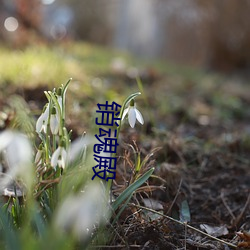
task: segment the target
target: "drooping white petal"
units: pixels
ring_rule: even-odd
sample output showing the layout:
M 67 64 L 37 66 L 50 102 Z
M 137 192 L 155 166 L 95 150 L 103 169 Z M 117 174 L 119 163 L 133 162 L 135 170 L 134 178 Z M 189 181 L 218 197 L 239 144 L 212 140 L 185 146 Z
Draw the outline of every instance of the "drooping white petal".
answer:
M 50 125 L 51 133 L 54 135 L 58 134 L 59 128 L 59 123 L 58 116 L 56 114 L 52 114 L 50 118 Z
M 59 104 L 61 110 L 62 112 L 62 96 L 57 96 L 57 100 Z
M 27 137 L 24 135 L 18 133 L 14 133 L 14 136 L 12 140 L 6 149 L 6 156 L 8 160 L 9 166 L 11 168 L 15 168 L 19 166 L 24 165 L 28 162 L 31 162 L 32 156 L 32 149 L 29 141 Z
M 47 127 L 48 123 L 45 121 L 44 120 L 41 130 L 42 131 L 46 134 L 47 132 Z
M 141 124 L 144 124 L 144 120 L 142 115 L 138 109 L 137 110 L 134 102 L 133 99 L 130 103 L 129 107 L 125 109 L 122 116 L 122 120 L 124 119 L 128 112 L 128 120 L 131 127 L 134 128 L 136 122 L 136 118 Z
M 33 180 L 32 162 L 32 158 L 33 154 L 32 149 L 30 142 L 26 136 L 20 133 L 15 132 L 7 130 L 0 134 L 0 151 L 5 150 L 4 157 L 8 168 L 5 177 L 1 179 L 0 188 L 4 188 L 11 182 L 18 177 L 21 177 L 27 187 L 29 187 Z
M 47 119 L 48 119 L 49 115 L 49 112 L 50 106 L 48 103 L 44 112 L 44 118 Z
M 144 120 L 141 113 L 140 112 L 140 111 L 135 108 L 136 118 L 141 124 L 144 124 Z
M 42 131 L 42 127 L 44 122 L 44 113 L 42 113 L 40 117 L 38 119 L 36 123 L 36 132 L 39 133 Z
M 52 155 L 51 160 L 51 165 L 54 169 L 56 167 L 58 163 L 58 159 L 61 153 L 61 147 L 59 146 L 54 152 Z
M 128 114 L 128 120 L 131 127 L 134 128 L 136 120 L 136 115 L 135 108 L 134 107 L 130 107 Z
M 97 223 L 104 222 L 106 221 L 109 214 L 109 209 L 107 200 L 105 200 L 105 193 L 100 183 L 93 182 L 79 195 L 71 195 L 66 198 L 59 208 L 56 214 L 54 224 L 56 228 L 59 232 L 70 233 L 74 235 L 78 240 L 85 240 L 90 237 Z
M 4 132 L 0 133 L 0 152 L 4 149 L 5 149 L 12 139 L 13 137 L 13 133 L 11 131 L 5 130 Z
M 51 166 L 54 168 L 56 168 L 57 164 L 59 167 L 64 169 L 66 164 L 67 158 L 67 153 L 65 149 L 61 146 L 59 146 L 52 155 L 51 160 Z
M 65 162 L 63 158 L 59 158 L 61 159 L 58 159 L 58 167 L 64 169 L 65 167 Z
M 40 116 L 37 121 L 36 126 L 36 132 L 39 133 L 42 131 L 44 131 L 45 134 L 47 130 L 47 126 L 49 115 L 49 106 L 48 104 L 45 110 Z
M 67 154 L 65 149 L 63 148 L 62 148 L 60 156 L 61 157 L 59 161 L 58 159 L 58 166 L 63 169 L 65 168 L 67 158 Z
M 43 151 L 39 149 L 36 154 L 35 159 L 35 163 L 37 164 L 41 159 Z
M 124 119 L 127 114 L 129 110 L 129 108 L 126 108 L 123 113 L 122 120 Z

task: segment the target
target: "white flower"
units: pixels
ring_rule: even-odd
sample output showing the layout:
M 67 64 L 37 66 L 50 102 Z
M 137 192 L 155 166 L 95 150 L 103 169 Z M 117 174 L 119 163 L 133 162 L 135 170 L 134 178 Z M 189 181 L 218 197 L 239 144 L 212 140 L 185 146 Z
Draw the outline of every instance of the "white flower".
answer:
M 61 110 L 62 112 L 62 97 L 63 96 L 59 95 L 57 96 L 57 100 Z
M 60 126 L 59 120 L 58 113 L 55 107 L 53 107 L 52 110 L 50 118 L 50 129 L 52 134 L 55 135 L 58 133 L 59 129 L 59 124 Z
M 37 151 L 35 158 L 35 164 L 39 165 L 41 162 L 42 157 L 43 153 L 43 147 L 41 143 Z
M 30 142 L 27 137 L 23 134 L 7 130 L 0 134 L 0 152 L 2 152 L 4 158 L 8 168 L 7 172 L 4 179 L 1 179 L 1 188 L 7 185 L 11 182 L 18 176 L 22 178 L 27 186 L 31 184 L 33 180 L 32 163 L 32 148 Z
M 45 134 L 47 131 L 47 127 L 49 116 L 49 105 L 48 103 L 45 109 L 41 115 L 38 119 L 36 125 L 36 132 L 39 133 L 43 131 L 44 131 Z
M 58 103 L 60 107 L 61 112 L 62 110 L 62 105 L 63 101 L 62 97 L 63 99 L 62 94 L 62 87 L 61 87 L 59 88 L 58 88 L 56 96 Z
M 123 114 L 122 119 L 123 120 L 128 113 L 128 120 L 131 127 L 134 128 L 136 122 L 136 118 L 141 124 L 144 124 L 144 120 L 142 116 L 142 115 L 139 110 L 135 107 L 134 100 L 131 100 L 130 105 L 129 107 L 125 109 Z
M 59 146 L 54 152 L 52 155 L 51 160 L 51 166 L 54 168 L 56 168 L 57 164 L 60 168 L 64 169 L 66 164 L 67 157 L 67 153 L 64 147 L 60 145 Z
M 36 164 L 40 163 L 40 159 L 41 161 L 43 151 L 39 149 L 38 150 L 35 157 L 35 162 Z
M 109 213 L 109 209 L 107 200 L 105 200 L 105 192 L 102 187 L 100 183 L 92 182 L 87 188 L 78 195 L 71 195 L 67 197 L 59 208 L 56 214 L 54 224 L 59 232 L 69 233 L 73 234 L 77 239 L 81 240 L 85 240 L 90 237 L 96 225 L 102 222 L 106 222 Z

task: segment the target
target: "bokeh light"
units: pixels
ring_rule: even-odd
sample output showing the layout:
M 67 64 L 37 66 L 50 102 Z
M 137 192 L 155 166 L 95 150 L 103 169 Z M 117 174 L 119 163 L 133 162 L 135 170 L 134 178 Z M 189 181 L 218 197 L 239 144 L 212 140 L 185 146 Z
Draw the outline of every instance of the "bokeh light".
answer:
M 57 25 L 53 25 L 51 28 L 50 33 L 53 38 L 53 39 L 58 40 L 63 39 L 66 35 L 67 31 L 65 26 L 61 24 L 55 24 Z
M 46 5 L 50 5 L 50 4 L 54 3 L 55 0 L 42 0 L 42 2 L 41 0 L 42 4 Z
M 14 17 L 9 17 L 5 19 L 4 24 L 5 29 L 10 32 L 13 32 L 17 30 L 19 25 L 18 22 L 18 20 Z

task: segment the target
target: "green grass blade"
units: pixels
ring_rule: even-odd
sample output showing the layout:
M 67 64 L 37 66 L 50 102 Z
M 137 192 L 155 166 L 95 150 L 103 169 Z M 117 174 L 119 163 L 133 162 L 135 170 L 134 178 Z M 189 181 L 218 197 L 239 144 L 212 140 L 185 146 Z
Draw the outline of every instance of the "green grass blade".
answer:
M 121 205 L 124 200 L 128 197 L 138 188 L 144 183 L 146 182 L 149 177 L 150 177 L 154 170 L 154 168 L 149 169 L 144 175 L 139 178 L 132 184 L 121 193 L 117 199 L 113 202 L 112 207 L 114 211 Z
M 18 236 L 16 232 L 9 222 L 7 214 L 4 212 L 3 211 L 1 207 L 0 210 L 0 232 L 3 233 L 7 250 L 21 250 L 20 242 Z
M 119 218 L 122 212 L 123 212 L 131 198 L 132 198 L 133 194 L 134 193 L 131 193 L 123 205 L 119 210 L 119 211 L 115 217 L 112 223 L 113 226 Z
M 180 221 L 183 222 L 190 222 L 191 220 L 191 218 L 189 206 L 187 200 L 183 200 L 185 201 L 182 201 L 180 211 Z
M 40 237 L 44 236 L 46 230 L 45 225 L 44 219 L 43 219 L 42 215 L 38 212 L 36 211 L 35 213 L 34 211 L 33 220 L 37 230 L 37 232 Z
M 136 165 L 135 169 L 136 173 L 139 173 L 140 170 L 142 165 L 141 166 L 141 161 L 140 152 L 137 154 Z

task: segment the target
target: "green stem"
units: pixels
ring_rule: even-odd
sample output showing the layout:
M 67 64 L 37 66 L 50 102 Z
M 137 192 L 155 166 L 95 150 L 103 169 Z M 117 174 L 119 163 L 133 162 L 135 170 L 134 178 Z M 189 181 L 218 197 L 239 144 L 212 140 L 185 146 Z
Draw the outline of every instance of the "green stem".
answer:
M 45 137 L 46 137 L 45 142 L 45 150 L 46 160 L 46 164 L 50 163 L 49 162 L 49 157 L 51 149 L 50 144 L 50 138 L 49 134 L 50 126 L 50 119 L 52 108 L 52 103 L 51 98 L 47 99 L 49 100 L 49 114 L 47 126 Z M 46 94 L 47 98 L 49 97 Z
M 65 101 L 66 97 L 65 99 L 67 89 L 70 82 L 71 82 L 72 78 L 71 77 L 65 85 L 64 87 L 63 85 L 62 94 L 62 115 L 63 122 L 62 124 L 64 128 L 65 123 L 64 125 L 65 119 Z
M 117 129 L 116 140 L 117 142 L 118 140 L 120 131 L 122 120 L 122 118 L 125 108 L 129 102 L 137 96 L 141 94 L 140 92 L 135 92 L 137 93 L 132 94 L 126 98 L 121 108 L 119 118 L 120 118 L 119 123 L 119 125 Z M 110 194 L 110 203 L 111 201 L 111 192 L 113 181 L 113 179 L 108 179 L 107 186 L 107 194 Z M 117 155 L 117 153 L 112 153 L 111 157 L 116 157 Z M 108 174 L 108 177 L 110 177 L 110 174 Z M 113 165 L 112 166 L 113 168 Z
M 59 115 L 60 122 L 59 129 L 59 136 L 62 136 L 63 134 L 64 120 L 62 116 L 62 111 L 55 95 L 55 94 L 50 91 L 48 92 L 50 96 L 53 101 L 53 102 L 56 106 L 58 112 L 59 112 L 58 116 Z
M 53 153 L 56 149 L 56 136 L 54 135 L 52 135 L 52 143 L 53 147 L 52 145 L 53 149 Z

